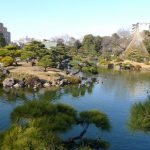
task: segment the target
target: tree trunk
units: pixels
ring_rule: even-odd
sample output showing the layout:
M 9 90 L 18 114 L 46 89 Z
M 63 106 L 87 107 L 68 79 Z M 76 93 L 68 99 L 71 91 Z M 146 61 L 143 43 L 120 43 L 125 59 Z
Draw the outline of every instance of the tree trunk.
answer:
M 44 72 L 48 71 L 47 70 L 47 67 L 44 67 Z
M 85 134 L 86 133 L 89 126 L 89 124 L 88 122 L 85 126 L 85 128 L 83 130 L 80 134 L 80 135 L 74 137 L 69 140 L 72 142 L 74 142 L 76 140 L 82 139 Z

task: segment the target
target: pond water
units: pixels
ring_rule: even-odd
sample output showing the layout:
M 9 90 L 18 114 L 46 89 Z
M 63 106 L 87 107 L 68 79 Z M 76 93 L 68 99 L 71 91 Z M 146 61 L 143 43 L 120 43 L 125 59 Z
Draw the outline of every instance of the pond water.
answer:
M 38 91 L 29 90 L 29 89 L 24 90 L 18 89 L 20 90 L 0 90 L 0 131 L 6 130 L 11 124 L 10 118 L 10 114 L 16 106 L 21 104 L 25 101 L 35 99 L 45 99 L 52 100 L 57 103 L 59 102 L 68 104 L 75 108 L 76 110 L 81 111 L 93 109 L 97 109 L 102 111 L 107 114 L 111 124 L 111 131 L 107 133 L 100 131 L 91 125 L 86 134 L 87 137 L 94 138 L 100 137 L 110 142 L 111 146 L 110 150 L 146 150 L 150 149 L 150 134 L 146 134 L 139 132 L 134 133 L 130 132 L 127 126 L 127 121 L 129 116 L 130 110 L 134 103 L 141 101 L 145 101 L 150 94 L 150 73 L 125 72 L 120 73 L 112 72 L 106 72 L 104 73 L 100 73 L 97 77 L 100 82 L 98 83 L 94 83 L 87 87 L 87 86 L 80 87 L 78 86 L 72 86 L 61 88 L 48 90 L 42 89 Z M 64 138 L 68 138 L 79 134 L 82 128 L 76 127 L 63 135 Z

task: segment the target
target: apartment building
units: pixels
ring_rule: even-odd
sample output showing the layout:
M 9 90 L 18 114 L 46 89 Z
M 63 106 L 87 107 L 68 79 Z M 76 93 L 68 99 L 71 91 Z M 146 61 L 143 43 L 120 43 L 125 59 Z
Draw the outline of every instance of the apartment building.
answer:
M 4 27 L 3 23 L 0 23 L 0 33 L 3 33 L 3 37 L 4 37 L 7 44 L 10 44 L 11 40 L 11 36 L 10 32 L 8 32 L 6 27 Z

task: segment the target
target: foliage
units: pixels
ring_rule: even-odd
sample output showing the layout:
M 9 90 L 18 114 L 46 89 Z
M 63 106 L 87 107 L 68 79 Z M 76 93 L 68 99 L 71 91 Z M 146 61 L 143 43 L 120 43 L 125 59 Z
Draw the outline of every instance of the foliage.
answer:
M 97 110 L 84 111 L 79 114 L 78 115 L 75 109 L 65 104 L 53 104 L 45 100 L 35 100 L 31 101 L 28 101 L 22 105 L 15 108 L 11 115 L 11 117 L 13 124 L 11 128 L 4 132 L 0 134 L 0 148 L 5 149 L 17 149 L 15 150 L 24 149 L 53 149 L 60 150 L 71 149 L 74 147 L 81 149 L 88 147 L 88 149 L 99 148 L 108 148 L 108 144 L 106 141 L 100 140 L 95 139 L 79 138 L 81 136 L 83 137 L 90 124 L 95 124 L 96 127 L 105 131 L 108 131 L 110 128 L 109 120 L 105 114 Z M 60 138 L 59 135 L 60 133 L 68 131 L 72 126 L 77 124 L 81 124 L 84 129 L 79 136 L 71 138 L 65 141 Z M 80 141 L 81 142 L 76 142 L 76 139 Z M 85 145 L 82 144 L 85 143 Z
M 97 74 L 98 73 L 98 69 L 97 69 L 96 65 L 92 66 L 87 66 L 82 68 L 82 71 L 86 73 L 90 73 Z
M 81 119 L 86 121 L 87 122 L 95 124 L 96 127 L 101 129 L 104 130 L 109 131 L 110 129 L 110 124 L 108 120 L 108 119 L 105 114 L 97 110 L 92 110 L 88 111 L 84 111 L 80 113 L 80 117 Z
M 135 50 L 129 51 L 126 55 L 126 57 L 130 60 L 138 62 L 144 62 L 144 61 L 149 59 L 149 56 L 146 54 L 142 53 L 137 49 L 133 49 Z
M 76 40 L 74 44 L 74 47 L 76 51 L 80 49 L 82 45 L 80 41 L 78 40 Z
M 34 85 L 39 83 L 40 79 L 36 76 L 35 75 L 32 75 L 28 76 L 26 79 L 25 77 L 26 81 L 26 85 L 28 85 L 32 87 L 34 87 Z
M 51 67 L 54 66 L 54 62 L 50 55 L 46 55 L 42 57 L 39 61 L 38 65 L 44 67 L 45 70 L 43 71 L 46 71 L 47 67 Z
M 54 135 L 53 133 L 49 132 L 49 133 L 47 136 L 46 133 L 43 137 L 43 134 L 40 129 L 33 126 L 32 127 L 32 122 L 31 122 L 28 127 L 29 128 L 25 128 L 19 125 L 13 125 L 12 128 L 5 132 L 5 136 L 3 138 L 3 143 L 0 143 L 0 149 L 13 149 L 17 150 L 24 149 L 28 149 L 26 150 L 33 149 L 33 150 L 35 149 L 39 150 L 44 149 L 47 147 L 49 147 L 51 149 L 62 149 L 62 147 L 59 141 L 59 138 Z M 1 139 L 3 135 L 0 135 Z M 58 146 L 59 145 L 61 146 Z
M 8 66 L 12 64 L 12 63 L 9 62 L 12 61 L 11 59 L 10 61 L 10 57 L 12 57 L 13 61 L 14 62 L 17 64 L 17 59 L 16 58 L 21 56 L 21 51 L 20 49 L 19 51 L 17 46 L 10 45 L 6 46 L 0 49 L 0 55 L 2 58 L 2 60 L 3 58 L 6 63 L 6 66 Z M 7 57 L 7 61 L 6 59 Z
M 77 84 L 81 82 L 80 78 L 75 76 L 69 76 L 65 78 L 72 84 Z
M 27 51 L 23 50 L 21 54 L 21 60 L 26 60 L 26 59 L 34 57 L 35 53 L 31 51 Z
M 88 85 L 90 86 L 82 85 L 83 86 L 74 85 L 70 86 L 72 87 L 68 86 L 70 87 L 65 87 L 65 93 L 69 93 L 70 94 L 74 97 L 81 97 L 85 95 L 86 93 L 90 93 L 88 94 L 92 93 L 92 91 L 94 84 L 92 83 L 90 84 Z
M 24 46 L 23 50 L 33 52 L 34 53 L 34 57 L 36 57 L 40 55 L 41 50 L 44 51 L 42 50 L 46 47 L 40 42 L 36 41 L 32 41 L 32 42 Z
M 10 45 L 8 45 L 4 47 L 0 50 L 1 51 L 0 56 L 10 56 L 14 58 L 16 57 L 20 57 L 21 55 L 21 49 L 20 51 L 18 46 Z
M 144 43 L 148 52 L 150 53 L 150 31 L 144 31 L 145 34 Z
M 78 69 L 81 71 L 88 73 L 90 73 L 97 74 L 98 72 L 96 64 L 93 62 L 93 57 L 89 56 L 86 57 L 84 56 L 77 55 L 76 57 L 75 55 L 70 63 L 73 67 L 73 68 Z
M 99 65 L 108 65 L 109 63 L 108 59 L 107 61 L 106 58 L 102 57 L 99 58 L 99 63 L 98 61 Z
M 140 102 L 133 105 L 131 109 L 129 118 L 128 123 L 129 128 L 130 130 L 135 132 L 136 131 L 150 132 L 150 97 L 148 97 L 148 100 L 144 102 Z
M 84 51 L 85 51 L 90 54 L 92 54 L 93 52 L 93 54 L 101 50 L 102 47 L 101 46 L 102 38 L 98 36 L 96 37 L 95 37 L 91 34 L 87 35 L 85 35 L 83 39 L 83 42 L 82 43 Z
M 4 47 L 6 48 L 4 49 L 11 50 L 15 50 L 13 51 L 20 49 L 18 46 L 14 45 L 8 45 Z
M 51 51 L 51 56 L 57 67 L 57 68 L 62 69 L 64 69 L 68 67 L 68 64 L 70 60 L 70 56 L 68 55 L 69 51 L 67 46 L 61 43 L 57 44 L 57 46 L 52 48 Z
M 5 65 L 3 66 L 9 66 L 13 64 L 14 60 L 13 58 L 9 56 L 7 56 L 3 57 L 0 61 Z
M 4 48 L 0 48 L 0 56 L 3 57 L 10 55 L 9 50 L 8 50 Z
M 116 62 L 123 62 L 124 60 L 118 57 L 115 61 Z

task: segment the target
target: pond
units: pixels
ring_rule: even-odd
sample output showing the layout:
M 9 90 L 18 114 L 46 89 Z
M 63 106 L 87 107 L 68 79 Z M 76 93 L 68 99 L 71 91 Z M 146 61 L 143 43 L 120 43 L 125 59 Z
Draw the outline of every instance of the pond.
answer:
M 22 90 L 23 89 L 13 90 L 0 90 L 0 131 L 3 131 L 10 127 L 11 122 L 10 119 L 10 115 L 13 110 L 16 106 L 21 104 L 28 100 L 37 99 L 46 99 L 54 102 L 55 103 L 65 103 L 70 105 L 79 111 L 95 109 L 101 110 L 103 112 L 107 115 L 110 121 L 112 127 L 110 132 L 106 133 L 101 132 L 93 126 L 91 126 L 86 134 L 87 137 L 93 138 L 97 138 L 99 137 L 105 139 L 110 142 L 111 145 L 110 150 L 146 150 L 150 149 L 150 134 L 146 134 L 142 132 L 131 132 L 128 128 L 127 123 L 129 116 L 130 111 L 134 103 L 146 101 L 147 98 L 150 94 L 150 73 L 126 72 L 116 73 L 118 72 L 101 72 L 97 77 L 99 82 L 94 83 L 88 86 L 78 86 L 80 85 L 66 87 L 62 88 L 44 89 L 40 89 L 39 91 L 34 91 L 30 89 Z M 62 135 L 64 138 L 68 138 L 74 136 L 81 131 L 80 127 L 75 127 L 70 131 Z

